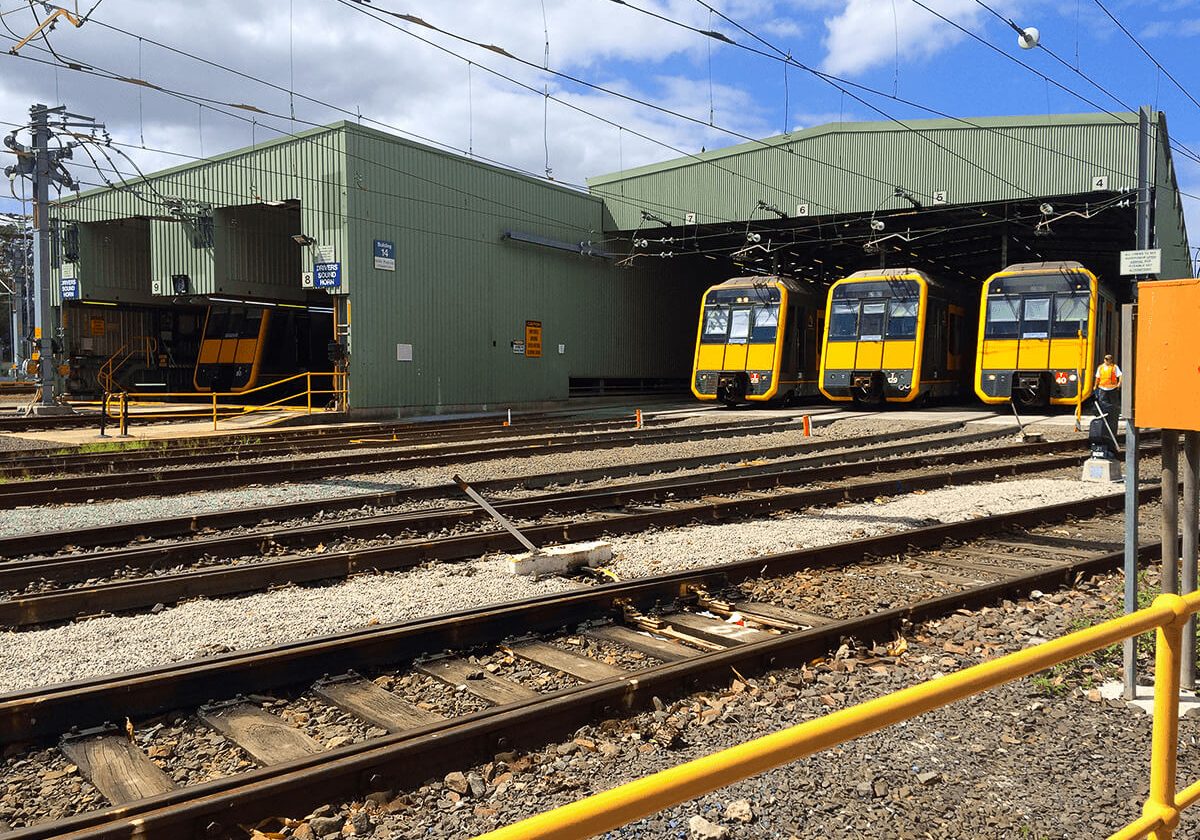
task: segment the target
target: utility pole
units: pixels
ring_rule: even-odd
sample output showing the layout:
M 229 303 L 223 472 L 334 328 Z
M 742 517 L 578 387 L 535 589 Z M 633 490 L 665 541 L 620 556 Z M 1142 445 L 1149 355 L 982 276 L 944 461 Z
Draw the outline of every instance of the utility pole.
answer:
M 1138 285 L 1136 276 L 1131 286 L 1132 303 L 1122 307 L 1122 353 L 1120 361 L 1123 367 L 1121 413 L 1126 423 L 1125 446 L 1124 569 L 1125 613 L 1131 613 L 1137 610 L 1137 572 L 1140 541 L 1138 524 L 1139 454 L 1138 449 L 1139 435 L 1134 420 L 1134 371 L 1136 360 L 1136 340 Z M 1150 108 L 1144 105 L 1139 112 L 1138 149 L 1138 196 L 1136 214 L 1136 249 L 1151 248 L 1151 209 L 1152 195 L 1150 173 L 1152 146 Z M 1124 695 L 1128 701 L 1136 697 L 1137 673 L 1137 637 L 1125 640 L 1123 647 Z M 1164 592 L 1176 573 L 1172 569 L 1163 573 Z
M 38 354 L 38 378 L 41 399 L 30 409 L 33 414 L 50 414 L 70 412 L 70 407 L 58 405 L 59 379 L 57 369 L 60 325 L 58 315 L 52 301 L 50 278 L 51 260 L 51 226 L 49 214 L 50 189 L 52 185 L 77 190 L 78 186 L 61 162 L 72 157 L 72 150 L 79 142 L 67 141 L 51 149 L 54 128 L 86 127 L 93 130 L 103 127 L 90 118 L 66 112 L 65 106 L 50 107 L 37 103 L 30 110 L 31 121 L 25 128 L 31 133 L 31 144 L 27 147 L 18 142 L 15 131 L 5 138 L 4 144 L 17 155 L 18 164 L 5 168 L 5 174 L 31 177 L 33 184 L 33 346 Z M 62 118 L 52 129 L 49 121 L 52 115 Z

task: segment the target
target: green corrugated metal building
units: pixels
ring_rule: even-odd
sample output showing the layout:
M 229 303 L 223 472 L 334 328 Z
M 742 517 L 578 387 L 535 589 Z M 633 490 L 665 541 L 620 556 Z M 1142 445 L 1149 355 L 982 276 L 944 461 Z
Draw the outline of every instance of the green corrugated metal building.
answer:
M 605 204 L 600 198 L 345 122 L 160 173 L 125 190 L 96 190 L 57 205 L 60 223 L 79 230 L 77 259 L 55 261 L 56 294 L 63 265 L 76 282 L 79 299 L 65 302 L 68 312 L 88 309 L 89 318 L 114 316 L 97 306 L 112 302 L 185 306 L 216 300 L 283 301 L 295 305 L 336 306 L 341 340 L 349 346 L 350 407 L 361 410 L 430 410 L 543 402 L 567 398 L 571 383 L 643 381 L 684 377 L 689 363 L 694 286 L 661 271 L 622 267 L 605 255 Z M 302 288 L 302 275 L 317 259 L 340 263 L 340 288 L 325 291 Z M 527 322 L 541 323 L 541 357 L 525 346 Z M 394 249 L 394 267 L 376 265 L 376 240 Z
M 140 329 L 162 338 L 166 311 L 189 310 L 198 318 L 213 299 L 335 310 L 339 340 L 349 347 L 350 407 L 374 413 L 511 405 L 565 399 L 574 385 L 687 379 L 702 288 L 736 274 L 782 271 L 823 283 L 860 268 L 911 263 L 973 287 L 1006 262 L 1077 258 L 1116 279 L 1116 253 L 1134 245 L 1130 192 L 1137 187 L 1137 115 L 1119 114 L 832 124 L 591 179 L 588 194 L 345 122 L 266 143 L 60 202 L 55 209 L 64 233 L 54 272 L 56 295 L 65 276 L 74 299 L 63 301 L 69 353 L 98 360 Z M 1164 115 L 1154 121 L 1155 244 L 1163 249 L 1163 275 L 1190 276 L 1187 242 Z M 314 262 L 340 265 L 340 287 L 324 290 L 310 287 Z M 541 323 L 542 355 L 525 347 L 527 321 Z M 97 319 L 120 325 L 120 336 L 109 336 Z

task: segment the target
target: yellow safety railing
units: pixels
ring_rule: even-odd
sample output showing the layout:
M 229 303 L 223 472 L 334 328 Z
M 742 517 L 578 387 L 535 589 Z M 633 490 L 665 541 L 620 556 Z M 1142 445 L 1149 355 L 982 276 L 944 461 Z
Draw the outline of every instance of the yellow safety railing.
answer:
M 1183 629 L 1189 616 L 1200 610 L 1199 592 L 1184 596 L 1166 594 L 1158 596 L 1150 607 L 1030 648 L 839 711 L 654 774 L 480 836 L 480 840 L 581 840 L 610 830 L 733 783 L 1089 653 L 1150 630 L 1157 630 L 1150 786 L 1142 817 L 1110 836 L 1109 840 L 1134 840 L 1145 837 L 1170 840 L 1183 810 L 1200 800 L 1200 781 L 1177 792 L 1178 713 Z
M 117 372 L 131 359 L 140 353 L 144 356 L 147 368 L 153 367 L 153 357 L 157 349 L 157 340 L 149 336 L 140 336 L 122 345 L 106 359 L 97 372 L 97 380 L 105 391 L 119 391 L 116 381 Z
M 126 415 L 128 408 L 134 406 L 141 408 L 160 404 L 169 398 L 195 402 L 195 410 L 137 411 L 136 418 L 140 420 L 151 420 L 212 417 L 213 429 L 217 431 L 219 420 L 261 411 L 285 411 L 312 414 L 316 403 L 316 410 L 324 410 L 320 397 L 330 397 L 325 403 L 331 403 L 339 410 L 346 409 L 348 393 L 348 373 L 343 371 L 309 372 L 297 374 L 239 392 L 142 392 L 124 391 L 117 394 L 107 394 L 101 405 L 101 411 L 116 419 Z M 255 403 L 242 402 L 247 396 L 301 381 L 305 384 L 302 388 L 285 389 L 284 395 L 272 401 Z M 314 380 L 328 380 L 328 387 L 314 387 Z M 118 415 L 112 415 L 114 402 L 117 406 Z M 239 402 L 228 402 L 235 397 Z

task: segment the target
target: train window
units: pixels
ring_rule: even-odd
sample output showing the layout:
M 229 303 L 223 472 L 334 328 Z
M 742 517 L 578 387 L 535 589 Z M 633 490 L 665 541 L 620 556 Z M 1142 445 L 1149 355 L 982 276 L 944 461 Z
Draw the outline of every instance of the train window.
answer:
M 829 323 L 829 339 L 834 340 L 856 340 L 858 335 L 858 323 L 859 305 L 858 301 L 838 301 L 834 300 Z
M 706 343 L 724 343 L 728 334 L 729 310 L 727 306 L 711 306 L 706 309 L 702 341 Z
M 986 338 L 998 339 L 1015 338 L 1019 335 L 1019 323 L 1018 300 L 1003 298 L 988 299 L 985 333 Z
M 1021 338 L 1047 338 L 1049 333 L 1050 309 L 1050 297 L 1039 297 L 1037 298 L 1028 298 L 1024 300 L 1023 320 Z
M 734 308 L 731 313 L 729 343 L 746 343 L 750 337 L 751 317 L 751 310 L 748 308 Z
M 1088 328 L 1090 301 L 1090 293 L 1078 294 L 1071 295 L 1061 294 L 1055 295 L 1055 314 L 1052 337 L 1076 337 L 1081 330 L 1084 336 L 1088 336 Z
M 750 339 L 751 343 L 773 343 L 776 338 L 778 323 L 778 306 L 756 306 L 753 310 L 753 324 Z
M 257 338 L 260 330 L 260 325 L 265 313 L 264 309 L 255 307 L 246 310 L 244 314 L 244 319 L 240 326 L 239 338 Z
M 860 326 L 860 340 L 867 341 L 879 341 L 883 338 L 886 303 L 882 301 L 878 302 L 864 302 L 862 308 L 862 314 Z
M 891 339 L 914 339 L 916 335 L 917 320 L 919 301 L 911 299 L 894 299 L 889 302 L 889 307 L 886 336 Z

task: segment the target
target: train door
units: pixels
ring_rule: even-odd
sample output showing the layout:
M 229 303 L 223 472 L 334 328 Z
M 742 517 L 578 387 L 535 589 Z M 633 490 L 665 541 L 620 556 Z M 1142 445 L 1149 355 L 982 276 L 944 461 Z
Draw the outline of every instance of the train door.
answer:
M 784 340 L 780 365 L 780 380 L 800 379 L 803 362 L 803 333 L 805 326 L 803 310 L 798 310 L 795 305 L 790 305 L 785 309 Z
M 1051 298 L 1048 294 L 1023 298 L 1022 303 L 1021 338 L 1018 350 L 1017 368 L 1024 370 L 1044 370 L 1049 368 Z

